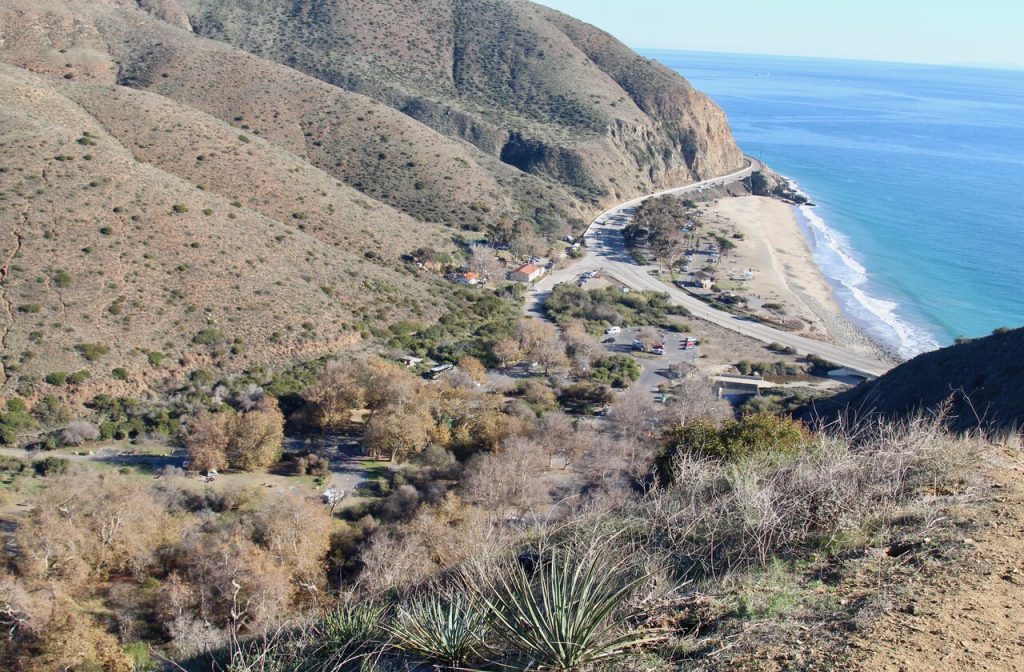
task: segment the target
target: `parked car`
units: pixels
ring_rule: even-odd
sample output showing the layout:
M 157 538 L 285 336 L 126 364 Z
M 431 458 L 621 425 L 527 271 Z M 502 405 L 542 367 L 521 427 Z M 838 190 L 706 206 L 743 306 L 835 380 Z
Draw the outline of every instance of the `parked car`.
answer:
M 633 350 L 641 351 L 645 351 L 646 349 L 642 341 L 638 340 L 634 340 L 631 345 Z
M 608 335 L 618 334 L 622 331 L 621 327 L 617 326 L 611 326 L 604 332 Z

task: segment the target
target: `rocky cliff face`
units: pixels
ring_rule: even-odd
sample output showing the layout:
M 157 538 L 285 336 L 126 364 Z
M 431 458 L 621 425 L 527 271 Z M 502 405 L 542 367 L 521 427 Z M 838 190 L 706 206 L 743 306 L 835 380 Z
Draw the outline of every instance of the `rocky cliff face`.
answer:
M 765 166 L 762 166 L 761 170 L 753 173 L 744 182 L 749 192 L 754 195 L 777 198 L 799 204 L 809 203 L 807 197 L 794 189 L 790 181 L 775 173 Z
M 525 172 L 558 181 L 586 199 L 608 201 L 660 187 L 729 172 L 741 166 L 742 159 L 721 109 L 675 73 L 632 52 L 608 34 L 560 13 L 520 0 L 403 0 L 372 4 L 357 0 L 326 0 L 313 6 L 288 6 L 272 0 L 181 0 L 196 32 L 284 64 L 341 87 L 375 98 L 448 136 L 469 142 L 479 149 Z

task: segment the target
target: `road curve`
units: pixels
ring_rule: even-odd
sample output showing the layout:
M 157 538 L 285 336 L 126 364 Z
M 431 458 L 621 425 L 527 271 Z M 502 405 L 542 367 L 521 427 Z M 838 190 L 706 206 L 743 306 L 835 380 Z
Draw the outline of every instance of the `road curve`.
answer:
M 650 198 L 668 194 L 679 195 L 711 187 L 724 185 L 744 179 L 761 167 L 757 160 L 747 157 L 748 166 L 728 175 L 654 193 L 622 203 L 601 213 L 586 230 L 584 237 L 588 255 L 565 268 L 554 271 L 535 284 L 532 296 L 528 299 L 527 312 L 540 315 L 544 298 L 555 284 L 574 280 L 580 273 L 598 268 L 631 289 L 656 291 L 668 294 L 673 302 L 686 308 L 695 317 L 765 343 L 777 343 L 794 348 L 801 355 L 815 354 L 839 365 L 874 376 L 882 375 L 891 368 L 890 364 L 828 343 L 786 332 L 763 323 L 715 309 L 681 289 L 666 284 L 648 272 L 655 267 L 636 265 L 626 248 L 622 232 L 624 221 L 615 217 Z

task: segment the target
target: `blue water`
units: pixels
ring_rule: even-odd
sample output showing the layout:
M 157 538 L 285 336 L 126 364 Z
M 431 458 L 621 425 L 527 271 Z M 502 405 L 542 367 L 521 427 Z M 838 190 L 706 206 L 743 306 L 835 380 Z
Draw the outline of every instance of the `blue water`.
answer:
M 844 311 L 876 339 L 907 356 L 950 343 L 957 335 L 980 336 L 997 327 L 1024 325 L 1024 72 L 778 57 L 645 50 L 644 54 L 676 69 L 726 110 L 737 140 L 746 153 L 764 160 L 772 169 L 794 180 L 819 207 L 802 209 L 817 263 L 832 281 Z

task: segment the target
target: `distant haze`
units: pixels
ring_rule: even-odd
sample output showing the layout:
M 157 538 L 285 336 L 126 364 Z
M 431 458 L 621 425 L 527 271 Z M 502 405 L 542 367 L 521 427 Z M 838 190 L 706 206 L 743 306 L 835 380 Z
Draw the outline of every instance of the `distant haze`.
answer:
M 595 2 L 591 0 L 537 0 L 541 3 L 603 28 L 632 47 L 822 57 L 921 63 L 1010 67 L 1024 67 L 1024 41 L 1019 38 L 1024 21 L 1024 3 L 1019 0 L 848 0 L 729 0 L 710 3 L 705 0 L 634 0 L 630 2 Z

